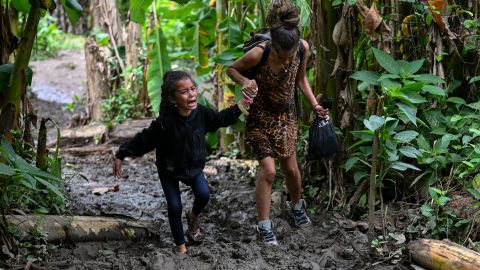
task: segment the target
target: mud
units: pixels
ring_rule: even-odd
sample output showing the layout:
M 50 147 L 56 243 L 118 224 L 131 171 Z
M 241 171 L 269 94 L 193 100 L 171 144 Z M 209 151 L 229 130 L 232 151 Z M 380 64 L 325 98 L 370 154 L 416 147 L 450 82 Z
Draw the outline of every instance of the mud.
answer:
M 266 247 L 258 240 L 255 228 L 256 220 L 255 197 L 255 168 L 240 167 L 237 162 L 224 159 L 219 161 L 209 161 L 209 165 L 216 166 L 218 174 L 207 177 L 212 193 L 211 200 L 206 210 L 201 217 L 201 223 L 208 236 L 202 244 L 188 247 L 188 254 L 178 256 L 174 251 L 174 245 L 167 219 L 166 202 L 157 176 L 153 152 L 137 159 L 126 159 L 123 163 L 124 178 L 118 181 L 112 176 L 111 153 L 82 156 L 63 155 L 63 170 L 66 190 L 70 199 L 69 205 L 70 213 L 74 215 L 113 216 L 139 220 L 154 221 L 155 226 L 151 228 L 156 236 L 138 241 L 116 241 L 73 243 L 55 243 L 54 248 L 44 260 L 34 262 L 32 268 L 43 269 L 224 269 L 409 269 L 400 263 L 391 266 L 388 261 L 376 264 L 377 259 L 369 255 L 365 227 L 332 212 L 322 212 L 311 215 L 313 226 L 305 229 L 297 229 L 292 227 L 284 206 L 284 194 L 278 190 L 274 192 L 271 215 L 279 243 L 279 247 Z M 53 117 L 63 126 L 67 126 L 69 114 L 60 111 L 60 104 L 51 101 L 35 100 L 34 106 L 39 110 L 39 114 Z M 192 191 L 181 183 L 182 199 L 185 209 L 190 208 L 193 202 Z M 119 191 L 97 196 L 90 191 L 97 187 L 110 187 L 119 184 Z M 38 63 L 35 81 L 39 82 L 47 80 L 48 74 L 41 75 L 43 63 Z M 77 60 L 63 58 L 58 61 L 77 64 Z M 72 91 L 76 86 L 67 91 L 65 95 L 80 94 Z M 47 65 L 52 67 L 59 63 L 51 62 Z M 67 98 L 62 98 L 61 102 L 68 102 Z
M 236 162 L 227 160 L 209 162 L 217 167 L 218 175 L 207 177 L 212 193 L 211 202 L 201 217 L 202 225 L 207 233 L 206 241 L 196 246 L 190 246 L 186 256 L 175 255 L 174 246 L 168 224 L 165 201 L 155 169 L 153 153 L 141 158 L 127 160 L 123 163 L 124 179 L 117 180 L 111 175 L 111 155 L 92 155 L 84 157 L 65 156 L 64 161 L 75 166 L 64 171 L 69 177 L 66 183 L 66 188 L 71 199 L 70 209 L 74 215 L 93 215 L 116 216 L 141 220 L 155 221 L 156 226 L 152 230 L 157 234 L 153 238 L 135 242 L 73 243 L 62 245 L 49 257 L 49 261 L 42 264 L 50 269 L 201 269 L 402 269 L 398 266 L 388 265 L 372 267 L 371 263 L 374 259 L 369 256 L 366 234 L 351 221 L 330 213 L 312 215 L 313 227 L 301 229 L 293 228 L 283 206 L 282 193 L 276 190 L 273 195 L 272 216 L 280 245 L 276 247 L 266 247 L 258 240 L 254 225 L 256 221 L 254 176 L 248 168 L 236 166 Z M 91 193 L 92 188 L 107 187 L 120 184 L 120 191 L 99 196 Z M 181 185 L 184 209 L 190 208 L 193 200 L 192 193 L 188 187 Z M 82 173 L 88 181 L 77 175 L 76 172 Z

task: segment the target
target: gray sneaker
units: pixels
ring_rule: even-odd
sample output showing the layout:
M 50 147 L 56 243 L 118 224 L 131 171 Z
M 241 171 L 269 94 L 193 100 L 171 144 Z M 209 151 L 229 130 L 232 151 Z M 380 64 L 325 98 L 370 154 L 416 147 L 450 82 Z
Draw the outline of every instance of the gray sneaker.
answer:
M 278 244 L 274 233 L 273 230 L 272 222 L 269 220 L 268 219 L 269 224 L 266 224 L 266 226 L 257 225 L 256 228 L 259 233 L 262 240 L 265 245 L 272 245 L 277 246 Z
M 292 208 L 290 202 L 288 201 L 286 202 L 287 206 L 287 209 L 290 209 L 290 214 L 294 222 L 295 226 L 300 227 L 305 227 L 311 224 L 311 221 L 307 215 L 306 210 L 306 205 L 305 201 L 302 199 L 299 201 L 300 205 L 297 204 L 297 205 Z

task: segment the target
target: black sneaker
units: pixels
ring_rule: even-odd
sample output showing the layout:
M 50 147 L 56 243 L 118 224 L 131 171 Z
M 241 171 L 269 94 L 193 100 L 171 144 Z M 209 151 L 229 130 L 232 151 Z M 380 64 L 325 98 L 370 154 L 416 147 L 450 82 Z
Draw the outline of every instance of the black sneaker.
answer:
M 261 227 L 257 225 L 257 230 L 260 234 L 261 237 L 264 244 L 268 245 L 272 245 L 277 246 L 278 244 L 275 235 L 273 231 L 273 227 L 271 226 L 270 225 L 270 229 L 268 229 Z M 270 220 L 270 224 L 272 224 L 271 222 Z
M 291 206 L 290 202 L 287 201 L 287 210 L 289 207 L 291 215 L 291 216 L 294 222 L 295 226 L 299 227 L 303 227 L 307 226 L 311 224 L 311 222 L 306 212 L 306 204 L 305 202 L 302 198 L 300 201 L 302 205 L 300 209 L 296 210 L 292 207 Z

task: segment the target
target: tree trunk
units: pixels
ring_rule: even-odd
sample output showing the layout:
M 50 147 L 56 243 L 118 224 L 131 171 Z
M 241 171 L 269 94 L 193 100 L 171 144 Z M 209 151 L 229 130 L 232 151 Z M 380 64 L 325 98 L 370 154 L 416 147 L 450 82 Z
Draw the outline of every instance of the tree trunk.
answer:
M 55 242 L 68 240 L 76 242 L 87 241 L 126 240 L 137 239 L 151 237 L 152 234 L 148 228 L 153 224 L 131 221 L 117 218 L 101 217 L 77 216 L 64 216 L 37 215 L 33 216 L 7 216 L 7 219 L 19 230 L 21 234 L 20 238 L 26 237 L 33 232 L 40 226 L 45 233 L 48 242 Z
M 225 70 L 223 66 L 219 64 L 215 64 L 214 73 L 215 96 L 216 106 L 218 110 L 220 110 L 226 107 L 224 95 L 225 93 Z M 216 26 L 216 54 L 219 55 L 227 48 L 224 41 L 224 35 L 220 31 L 220 24 L 224 19 L 227 12 L 227 8 L 229 3 L 223 0 L 217 0 L 216 3 L 217 25 Z M 221 151 L 227 151 L 229 145 L 233 140 L 233 134 L 227 134 L 227 129 L 222 127 L 219 131 L 219 143 Z
M 128 22 L 125 28 L 125 32 L 126 36 L 125 41 L 125 50 L 126 62 L 126 66 L 130 66 L 135 67 L 137 66 L 138 53 L 138 49 L 141 44 L 141 29 L 139 24 L 129 21 L 131 22 Z
M 431 270 L 459 270 L 480 269 L 480 253 L 471 250 L 455 243 L 445 240 L 420 239 L 408 244 L 407 248 L 411 259 L 414 263 Z
M 107 60 L 108 56 L 105 48 L 102 48 L 98 46 L 94 37 L 89 37 L 85 45 L 87 80 L 88 91 L 86 109 L 88 115 L 92 121 L 98 121 L 102 119 L 101 102 L 109 95 L 110 91 L 109 73 Z
M 33 45 L 37 31 L 38 24 L 41 16 L 41 8 L 37 5 L 31 5 L 25 29 L 21 38 L 10 80 L 10 86 L 7 90 L 7 96 L 5 100 L 5 103 L 1 109 L 0 122 L 0 127 L 2 127 L 1 134 L 6 135 L 7 139 L 11 139 L 10 129 L 5 129 L 6 126 L 11 125 L 11 128 L 16 128 L 18 123 L 18 117 L 20 109 L 20 102 L 25 93 L 26 85 L 26 71 L 30 58 Z M 8 107 L 8 111 L 4 109 Z
M 94 28 L 98 28 L 111 35 L 112 40 L 118 45 L 123 44 L 123 38 L 122 25 L 120 19 L 120 15 L 117 8 L 115 0 L 92 0 L 91 5 L 92 25 Z

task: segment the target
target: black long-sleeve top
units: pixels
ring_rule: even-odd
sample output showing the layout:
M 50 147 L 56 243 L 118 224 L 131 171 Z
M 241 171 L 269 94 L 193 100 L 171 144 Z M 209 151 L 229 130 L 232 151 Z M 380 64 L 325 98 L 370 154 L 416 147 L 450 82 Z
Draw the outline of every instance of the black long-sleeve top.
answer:
M 115 156 L 122 160 L 128 156 L 139 157 L 156 148 L 156 163 L 160 177 L 165 176 L 174 177 L 191 178 L 202 172 L 206 161 L 206 157 L 205 134 L 216 130 L 221 127 L 226 127 L 236 122 L 241 113 L 238 104 L 218 112 L 198 104 L 197 108 L 187 117 L 182 116 L 177 113 L 171 113 L 156 119 L 151 123 L 149 127 L 138 133 L 129 141 L 121 145 Z

